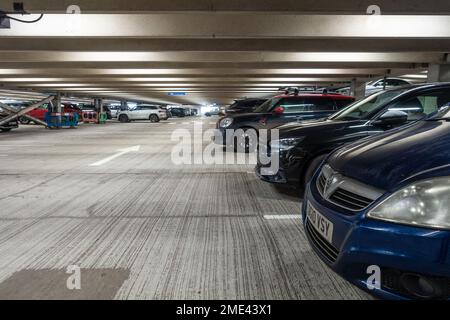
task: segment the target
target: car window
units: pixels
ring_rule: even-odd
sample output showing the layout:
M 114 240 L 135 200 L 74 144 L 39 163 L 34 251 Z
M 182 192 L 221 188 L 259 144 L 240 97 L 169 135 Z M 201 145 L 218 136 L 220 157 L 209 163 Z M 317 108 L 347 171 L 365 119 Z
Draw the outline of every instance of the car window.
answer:
M 374 81 L 373 86 L 379 87 L 383 87 L 385 83 L 385 80 L 380 80 L 375 82 Z
M 332 120 L 346 121 L 355 120 L 361 120 L 370 118 L 373 114 L 379 112 L 381 108 L 385 105 L 385 103 L 404 93 L 408 89 L 398 89 L 396 90 L 380 91 L 354 103 L 350 105 L 334 115 L 329 118 Z
M 408 113 L 408 121 L 414 121 L 422 119 L 427 116 L 435 113 L 450 103 L 450 88 L 448 89 L 433 90 L 427 93 L 422 93 L 410 98 L 405 101 L 400 101 L 388 109 L 391 110 L 399 110 Z
M 356 100 L 352 99 L 338 99 L 334 101 L 337 106 L 338 110 L 340 110 L 348 106 L 354 102 Z
M 317 97 L 300 97 L 296 98 L 283 99 L 281 102 L 280 100 L 279 106 L 284 108 L 285 113 L 308 112 L 320 111 L 329 112 L 335 112 L 335 105 L 333 100 L 329 98 Z
M 273 98 L 268 100 L 253 111 L 253 112 L 258 113 L 270 112 L 280 101 L 282 99 L 278 98 Z
M 403 80 L 399 79 L 387 79 L 387 81 L 386 81 L 388 86 L 399 86 L 408 85 L 409 83 Z

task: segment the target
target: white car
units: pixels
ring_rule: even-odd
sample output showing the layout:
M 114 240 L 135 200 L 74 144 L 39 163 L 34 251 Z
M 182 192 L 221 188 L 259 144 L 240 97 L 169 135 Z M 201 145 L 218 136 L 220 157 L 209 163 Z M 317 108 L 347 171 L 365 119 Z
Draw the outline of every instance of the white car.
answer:
M 366 85 L 366 90 L 365 95 L 368 96 L 374 93 L 387 89 L 391 89 L 395 87 L 404 86 L 412 84 L 412 83 L 406 80 L 399 78 L 387 78 L 385 79 L 381 79 L 370 82 Z
M 138 120 L 149 120 L 152 122 L 158 122 L 161 120 L 168 120 L 168 115 L 166 110 L 158 106 L 152 105 L 139 105 L 131 109 L 123 111 L 119 111 L 117 115 L 119 121 L 123 123 Z
M 111 117 L 113 118 L 117 118 L 118 114 L 121 110 L 121 107 L 119 106 L 109 106 L 109 109 L 111 113 Z

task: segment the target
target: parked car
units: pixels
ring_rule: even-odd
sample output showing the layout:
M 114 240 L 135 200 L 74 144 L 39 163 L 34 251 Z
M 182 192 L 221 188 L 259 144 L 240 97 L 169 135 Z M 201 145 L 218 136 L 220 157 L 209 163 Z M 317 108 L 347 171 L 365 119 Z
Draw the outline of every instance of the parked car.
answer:
M 18 123 L 17 119 L 13 120 L 12 120 L 4 124 L 0 125 L 0 131 L 3 132 L 8 132 L 12 130 L 13 129 L 18 128 Z M 0 106 L 0 122 L 3 118 L 4 119 L 10 115 L 7 111 L 6 113 Z
M 412 84 L 412 83 L 404 79 L 398 78 L 388 77 L 390 78 L 376 80 L 368 83 L 366 86 L 366 90 L 365 95 L 368 96 L 374 93 L 388 89 L 390 89 L 402 86 L 407 86 Z
M 240 114 L 233 114 L 220 119 L 217 123 L 216 128 L 221 132 L 215 139 L 216 143 L 222 144 L 236 148 L 235 139 L 230 133 L 241 128 L 245 136 L 247 131 L 253 132 L 262 129 L 271 129 L 286 123 L 300 121 L 323 118 L 335 113 L 350 104 L 355 100 L 353 97 L 336 94 L 310 93 L 292 94 L 285 94 L 277 96 L 267 101 L 250 113 Z M 245 138 L 239 140 L 246 145 L 240 147 L 247 152 L 254 150 L 255 147 L 250 140 Z
M 332 153 L 307 187 L 303 208 L 303 221 L 309 242 L 321 259 L 337 273 L 360 288 L 383 298 L 396 299 L 450 299 L 450 108 L 446 107 L 427 119 L 344 147 Z M 379 272 L 378 286 L 373 282 L 368 282 L 368 267 Z
M 217 107 L 218 108 L 214 108 L 210 111 L 205 113 L 206 118 L 207 117 L 211 117 L 217 115 L 221 114 L 220 113 L 220 109 Z
M 224 116 L 233 114 L 244 113 L 248 113 L 252 112 L 258 107 L 267 101 L 269 99 L 250 98 L 249 99 L 237 100 L 232 104 L 230 106 L 226 107 L 222 115 Z
M 256 174 L 264 181 L 275 183 L 288 183 L 298 186 L 304 186 L 311 178 L 317 168 L 330 152 L 346 143 L 352 142 L 374 134 L 378 134 L 405 124 L 422 119 L 431 114 L 450 101 L 450 83 L 442 83 L 438 84 L 415 85 L 376 93 L 351 105 L 328 118 L 322 120 L 296 124 L 291 124 L 279 127 L 279 140 L 272 141 L 272 147 L 277 149 L 261 150 L 271 155 L 273 150 L 279 158 L 279 170 L 270 175 L 261 175 L 261 169 L 269 166 L 258 161 L 256 168 Z
M 117 119 L 118 114 L 121 109 L 121 106 L 117 106 L 116 105 L 112 106 L 108 106 L 109 109 L 111 113 L 111 118 L 115 119 L 116 117 Z
M 392 89 L 397 87 L 410 85 L 414 83 L 407 80 L 400 78 L 388 77 L 390 78 L 375 80 L 370 82 L 366 84 L 365 91 L 365 96 L 368 96 L 380 91 L 383 91 L 388 89 Z M 334 89 L 337 93 L 350 95 L 351 89 L 348 85 L 347 86 Z
M 27 113 L 27 115 L 42 121 L 45 121 L 45 117 L 48 112 L 49 112 L 50 104 L 43 104 L 37 108 Z M 63 103 L 61 106 L 61 110 L 62 112 L 71 113 L 77 113 L 80 119 L 81 119 L 82 115 L 82 111 L 77 105 L 68 103 Z M 21 124 L 29 124 L 33 121 L 28 118 L 24 117 L 20 117 L 19 120 Z M 19 106 L 19 108 L 23 108 L 27 107 L 31 105 L 31 103 L 24 103 Z
M 161 120 L 167 120 L 168 116 L 167 111 L 159 106 L 142 104 L 143 105 L 138 105 L 132 109 L 123 111 L 119 111 L 118 116 L 118 120 L 123 123 L 138 120 L 149 120 L 152 122 L 158 122 Z
M 171 108 L 170 110 L 170 114 L 171 113 L 173 117 L 185 117 L 186 115 L 185 110 L 184 112 L 184 108 Z
M 77 113 L 78 116 L 81 121 L 82 118 L 82 112 L 81 108 L 79 108 L 76 104 L 64 103 L 62 105 L 62 112 L 67 113 Z
M 91 104 L 82 104 L 78 107 L 83 111 L 90 111 L 99 112 L 95 105 Z M 103 112 L 106 113 L 107 119 L 110 120 L 113 118 L 112 115 L 112 113 L 108 106 L 104 105 L 103 108 Z

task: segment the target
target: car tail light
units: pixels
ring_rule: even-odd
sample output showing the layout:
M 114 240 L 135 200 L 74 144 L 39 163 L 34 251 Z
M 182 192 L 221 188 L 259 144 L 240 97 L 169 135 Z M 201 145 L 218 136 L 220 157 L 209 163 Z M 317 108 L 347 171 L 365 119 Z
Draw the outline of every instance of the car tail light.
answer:
M 283 107 L 276 107 L 273 112 L 275 114 L 283 114 L 285 110 Z

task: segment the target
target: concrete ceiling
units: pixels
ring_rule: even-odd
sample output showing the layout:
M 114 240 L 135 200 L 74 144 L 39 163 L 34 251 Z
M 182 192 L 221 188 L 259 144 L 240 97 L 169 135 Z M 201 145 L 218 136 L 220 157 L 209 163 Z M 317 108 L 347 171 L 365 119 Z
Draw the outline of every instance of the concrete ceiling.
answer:
M 309 1 L 287 0 L 263 1 L 209 0 L 187 1 L 94 0 L 76 1 L 82 14 L 64 14 L 73 1 L 36 0 L 24 2 L 26 11 L 45 14 L 42 20 L 34 24 L 23 24 L 11 20 L 11 29 L 0 29 L 0 88 L 27 90 L 52 93 L 59 92 L 86 97 L 102 97 L 173 104 L 230 103 L 234 98 L 274 95 L 279 87 L 290 85 L 345 85 L 353 80 L 366 81 L 386 75 L 422 75 L 429 63 L 448 62 L 450 49 L 450 3 L 446 1 L 377 1 L 383 15 L 366 15 L 366 9 L 373 1 Z M 13 1 L 0 1 L 0 10 L 11 10 Z M 177 91 L 187 92 L 187 96 L 173 97 L 168 94 Z M 32 19 L 36 16 L 14 16 L 23 19 Z

